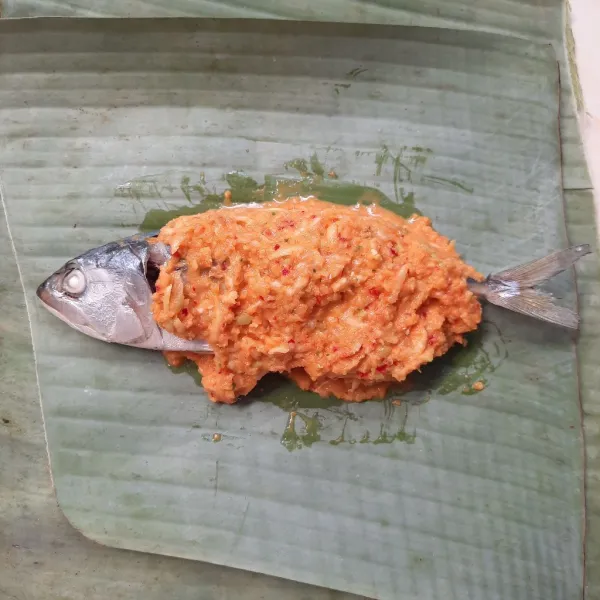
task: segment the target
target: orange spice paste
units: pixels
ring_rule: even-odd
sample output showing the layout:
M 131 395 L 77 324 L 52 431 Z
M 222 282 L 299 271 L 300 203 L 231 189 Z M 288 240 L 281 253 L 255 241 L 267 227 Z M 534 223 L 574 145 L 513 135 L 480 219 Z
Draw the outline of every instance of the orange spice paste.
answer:
M 480 281 L 484 278 L 461 260 L 452 242 L 435 231 L 427 217 L 415 216 L 407 220 L 375 205 L 350 207 L 330 204 L 311 197 L 254 205 L 235 206 L 172 219 L 160 232 L 158 239 L 171 247 L 172 258 L 161 268 L 151 309 L 158 325 L 185 339 L 205 339 L 215 351 L 212 355 L 165 352 L 169 362 L 175 366 L 188 358 L 196 362 L 204 385 L 212 401 L 231 403 L 251 391 L 267 372 L 285 373 L 303 389 L 353 402 L 383 397 L 391 383 L 404 381 L 408 374 L 446 352 L 453 344 L 464 343 L 463 335 L 477 327 L 482 317 L 481 305 L 467 287 L 467 277 Z

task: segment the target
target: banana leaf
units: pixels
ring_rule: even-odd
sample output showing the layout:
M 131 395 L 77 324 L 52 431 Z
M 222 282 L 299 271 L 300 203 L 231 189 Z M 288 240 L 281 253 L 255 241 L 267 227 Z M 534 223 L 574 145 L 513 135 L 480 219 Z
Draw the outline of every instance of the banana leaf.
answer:
M 567 245 L 561 181 L 557 58 L 550 46 L 493 34 L 424 28 L 234 20 L 169 20 L 0 22 L 2 196 L 28 302 L 53 478 L 60 506 L 71 523 L 90 538 L 112 546 L 204 560 L 379 598 L 574 598 L 582 595 L 583 471 L 577 356 L 569 334 L 501 311 L 487 310 L 485 322 L 468 346 L 435 363 L 405 390 L 384 400 L 354 406 L 320 400 L 274 378 L 264 382 L 250 400 L 237 407 L 212 405 L 188 373 L 169 373 L 160 355 L 101 344 L 66 328 L 36 304 L 33 290 L 47 273 L 85 249 L 163 222 L 174 215 L 214 207 L 227 187 L 240 202 L 281 189 L 312 191 L 334 202 L 373 198 L 405 214 L 420 210 L 443 233 L 454 238 L 467 260 L 485 273 Z M 557 282 L 557 292 L 573 304 L 574 277 L 570 273 Z M 473 394 L 473 382 L 485 380 L 484 392 Z

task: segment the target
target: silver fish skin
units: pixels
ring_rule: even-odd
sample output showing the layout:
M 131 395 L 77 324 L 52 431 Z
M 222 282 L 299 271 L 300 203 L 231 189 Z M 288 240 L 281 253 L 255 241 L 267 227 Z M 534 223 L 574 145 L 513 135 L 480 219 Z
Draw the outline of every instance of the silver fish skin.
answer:
M 68 262 L 44 281 L 37 289 L 37 296 L 48 310 L 71 327 L 89 336 L 107 342 L 160 351 L 182 351 L 210 353 L 211 347 L 204 341 L 179 338 L 159 327 L 152 317 L 151 308 L 153 288 L 160 266 L 170 258 L 170 249 L 161 243 L 149 243 L 148 239 L 157 235 L 152 233 L 145 236 L 136 235 L 90 250 Z M 575 329 L 579 328 L 579 316 L 574 311 L 556 304 L 551 296 L 537 289 L 538 285 L 570 267 L 580 258 L 591 252 L 589 245 L 580 245 L 551 253 L 547 256 L 489 276 L 484 282 L 469 281 L 469 288 L 478 297 L 498 306 L 564 327 Z
M 89 336 L 107 342 L 160 351 L 177 351 L 210 352 L 208 344 L 202 341 L 179 338 L 163 329 L 153 320 L 151 309 L 153 286 L 159 268 L 170 256 L 169 248 L 162 244 L 151 244 L 147 241 L 150 236 L 133 236 L 90 250 L 68 262 L 44 281 L 37 289 L 37 295 L 46 309 L 73 328 Z
M 492 304 L 559 326 L 577 330 L 580 325 L 580 317 L 574 310 L 556 304 L 552 295 L 537 287 L 574 265 L 581 258 L 591 253 L 591 248 L 587 243 L 556 251 L 548 255 L 488 276 L 484 282 L 469 281 L 469 289 L 477 296 Z

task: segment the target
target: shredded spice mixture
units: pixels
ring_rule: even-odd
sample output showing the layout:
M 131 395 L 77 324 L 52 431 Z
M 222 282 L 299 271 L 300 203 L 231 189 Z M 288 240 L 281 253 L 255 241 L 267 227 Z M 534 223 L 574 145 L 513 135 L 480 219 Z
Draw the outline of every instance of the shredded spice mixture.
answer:
M 463 335 L 479 326 L 482 307 L 467 286 L 467 277 L 480 281 L 484 278 L 461 260 L 451 241 L 434 231 L 428 218 L 416 216 L 406 220 L 375 205 L 348 207 L 330 204 L 311 197 L 254 205 L 237 206 L 176 218 L 163 227 L 157 239 L 171 246 L 172 258 L 161 268 L 151 309 L 158 325 L 182 338 L 206 340 L 215 351 L 214 355 L 164 353 L 174 366 L 189 358 L 197 363 L 204 385 L 212 401 L 230 403 L 249 392 L 267 372 L 285 373 L 303 389 L 353 402 L 383 397 L 391 383 L 403 381 L 408 374 L 446 352 L 454 343 L 464 343 Z

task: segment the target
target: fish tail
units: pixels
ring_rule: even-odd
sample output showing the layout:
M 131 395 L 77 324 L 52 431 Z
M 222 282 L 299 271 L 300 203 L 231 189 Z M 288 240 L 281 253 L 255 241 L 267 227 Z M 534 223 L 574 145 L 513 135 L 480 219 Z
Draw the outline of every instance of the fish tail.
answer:
M 564 250 L 560 250 L 543 257 L 502 271 L 491 276 L 490 279 L 502 282 L 510 282 L 524 288 L 532 287 L 543 283 L 569 268 L 578 260 L 582 257 L 592 253 L 589 244 L 584 244 L 571 247 Z
M 473 293 L 483 298 L 492 304 L 554 324 L 572 329 L 578 329 L 580 321 L 579 315 L 571 309 L 556 304 L 552 295 L 534 288 L 569 268 L 582 257 L 591 253 L 590 245 L 585 244 L 554 252 L 546 256 L 500 272 L 489 276 L 483 283 L 475 282 L 470 282 L 470 288 Z
M 579 315 L 574 311 L 566 307 L 561 306 L 555 303 L 551 295 L 532 288 L 527 288 L 520 290 L 490 290 L 486 292 L 485 299 L 492 304 L 541 320 L 572 329 L 578 329 L 580 321 Z

